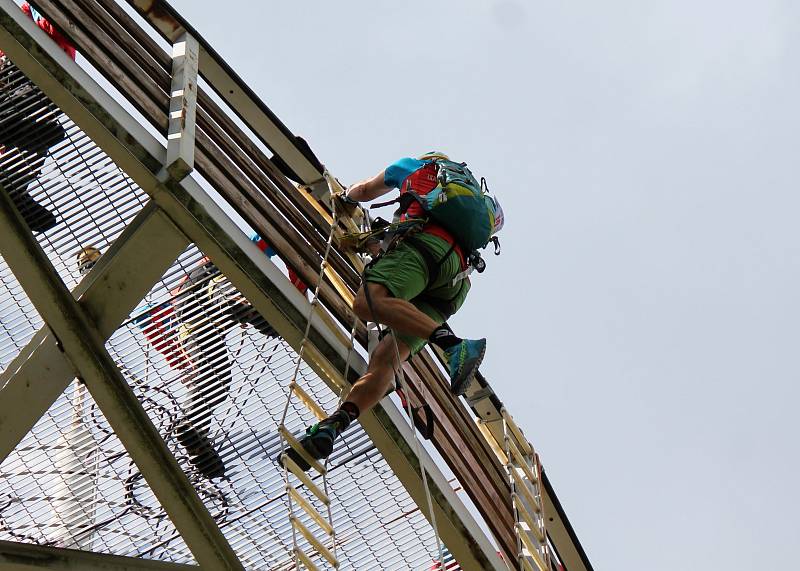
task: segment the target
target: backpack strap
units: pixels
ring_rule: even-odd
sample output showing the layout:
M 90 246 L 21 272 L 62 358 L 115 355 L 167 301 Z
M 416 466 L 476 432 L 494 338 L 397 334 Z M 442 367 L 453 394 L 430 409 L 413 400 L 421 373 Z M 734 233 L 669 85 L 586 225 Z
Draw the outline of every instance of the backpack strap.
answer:
M 420 254 L 425 262 L 428 272 L 428 278 L 426 288 L 435 283 L 439 276 L 442 263 L 455 251 L 456 245 L 454 241 L 441 259 L 437 260 L 424 244 L 412 236 L 404 238 L 404 241 L 416 249 Z
M 445 319 L 445 321 L 456 312 L 454 301 L 461 295 L 464 286 L 466 282 L 462 281 L 461 285 L 456 293 L 452 298 L 448 299 L 439 298 L 429 295 L 422 294 L 415 299 L 422 301 L 429 304 L 441 314 Z

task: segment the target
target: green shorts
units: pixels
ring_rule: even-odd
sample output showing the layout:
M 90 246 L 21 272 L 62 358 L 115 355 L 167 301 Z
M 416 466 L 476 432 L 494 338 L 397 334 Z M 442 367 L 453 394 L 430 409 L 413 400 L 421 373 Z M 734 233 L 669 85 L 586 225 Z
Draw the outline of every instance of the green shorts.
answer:
M 393 297 L 410 301 L 417 308 L 438 323 L 443 323 L 461 307 L 470 288 L 469 278 L 461 279 L 453 286 L 453 279 L 462 271 L 460 258 L 456 252 L 450 251 L 451 245 L 443 239 L 423 232 L 403 240 L 392 250 L 379 259 L 377 263 L 365 271 L 365 281 L 384 285 Z M 428 284 L 428 268 L 425 259 L 416 246 L 425 247 L 435 261 L 441 261 L 438 275 L 432 284 Z M 397 337 L 410 347 L 412 356 L 420 351 L 427 343 L 427 339 L 399 334 Z

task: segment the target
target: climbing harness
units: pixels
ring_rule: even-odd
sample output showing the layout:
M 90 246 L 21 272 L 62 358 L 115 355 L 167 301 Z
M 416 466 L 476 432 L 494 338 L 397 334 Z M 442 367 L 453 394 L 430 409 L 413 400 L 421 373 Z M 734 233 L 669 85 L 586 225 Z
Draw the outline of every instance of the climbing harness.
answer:
M 345 233 L 338 238 L 339 246 L 346 251 L 350 251 L 358 253 L 369 253 L 369 245 L 381 243 L 388 245 L 395 238 L 418 232 L 426 220 L 417 218 L 402 220 L 396 220 L 391 223 L 379 217 L 369 222 L 365 216 L 365 223 L 371 227 L 366 231 Z
M 397 234 L 421 254 L 428 270 L 428 284 L 434 283 L 438 277 L 441 265 L 459 245 L 465 254 L 466 267 L 453 278 L 451 286 L 455 286 L 476 271 L 481 274 L 487 266 L 477 249 L 493 244 L 495 256 L 501 253 L 499 238 L 495 234 L 501 230 L 504 224 L 504 214 L 497 199 L 489 193 L 488 185 L 482 176 L 479 183 L 464 163 L 456 163 L 437 153 L 428 153 L 434 161 L 422 169 L 435 169 L 435 176 L 429 172 L 429 178 L 435 178 L 435 187 L 423 194 L 412 188 L 410 179 L 406 182 L 400 196 L 392 200 L 374 204 L 372 208 L 398 204 L 391 224 L 377 218 L 381 223 L 376 230 L 346 235 L 342 244 L 357 251 L 367 251 L 369 243 L 385 235 L 393 236 Z M 453 238 L 450 249 L 437 261 L 422 244 L 412 237 L 429 222 L 433 222 L 443 227 Z M 425 217 L 404 218 L 414 203 L 420 206 Z

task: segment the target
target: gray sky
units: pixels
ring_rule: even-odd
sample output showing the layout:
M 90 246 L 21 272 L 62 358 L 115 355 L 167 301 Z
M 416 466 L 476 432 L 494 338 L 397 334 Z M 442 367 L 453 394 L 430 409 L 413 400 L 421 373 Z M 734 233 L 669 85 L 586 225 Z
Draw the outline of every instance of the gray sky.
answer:
M 597 571 L 789 568 L 798 530 L 798 354 L 794 347 L 800 317 L 797 214 L 798 52 L 798 3 L 773 1 L 455 2 L 267 2 L 172 0 L 174 4 L 296 134 L 304 135 L 327 166 L 346 183 L 371 175 L 399 157 L 439 148 L 468 163 L 501 199 L 507 218 L 501 258 L 489 256 L 487 272 L 475 280 L 467 305 L 452 323 L 463 336 L 487 336 L 490 347 L 482 369 L 534 444 Z

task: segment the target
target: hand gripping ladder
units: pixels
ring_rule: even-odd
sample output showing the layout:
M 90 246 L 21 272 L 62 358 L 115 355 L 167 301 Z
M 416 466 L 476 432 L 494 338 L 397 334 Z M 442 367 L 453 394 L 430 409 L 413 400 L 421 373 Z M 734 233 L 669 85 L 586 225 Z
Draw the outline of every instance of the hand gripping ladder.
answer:
M 336 539 L 328 493 L 326 466 L 311 457 L 302 447 L 298 439 L 294 437 L 285 425 L 288 409 L 292 400 L 296 399 L 320 420 L 327 417 L 325 411 L 299 383 L 299 370 L 302 362 L 315 309 L 319 306 L 320 287 L 328 266 L 328 260 L 336 227 L 336 201 L 332 201 L 333 219 L 309 311 L 305 332 L 299 348 L 286 402 L 278 430 L 281 440 L 281 450 L 292 447 L 322 478 L 322 486 L 318 484 L 284 453 L 281 457 L 288 502 L 289 518 L 292 530 L 292 550 L 295 568 L 299 570 L 301 564 L 310 571 L 317 571 L 319 568 L 313 559 L 320 556 L 334 569 L 340 568 L 336 552 Z M 301 520 L 304 512 L 323 534 L 322 540 Z M 299 536 L 303 537 L 316 553 L 308 554 L 298 543 Z M 355 322 L 350 337 L 350 351 L 352 352 L 355 332 Z M 332 189 L 333 177 L 325 170 L 324 175 Z M 325 516 L 317 510 L 314 503 L 324 505 Z M 294 482 L 301 482 L 305 491 L 304 495 Z M 347 379 L 349 370 L 345 370 L 343 378 Z M 350 358 L 348 354 L 347 365 L 349 369 Z

